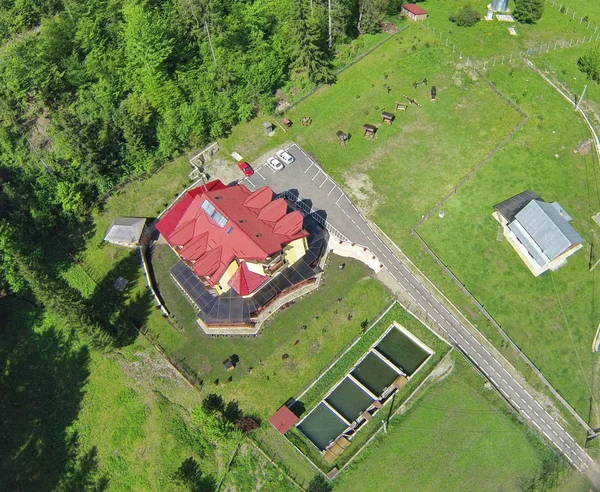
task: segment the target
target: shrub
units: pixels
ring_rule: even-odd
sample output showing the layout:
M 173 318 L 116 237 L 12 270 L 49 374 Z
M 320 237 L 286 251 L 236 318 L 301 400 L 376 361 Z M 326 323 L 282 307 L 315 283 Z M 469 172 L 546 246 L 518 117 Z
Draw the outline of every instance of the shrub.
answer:
M 542 17 L 544 6 L 542 0 L 515 0 L 515 8 L 513 12 L 513 17 L 518 21 L 522 23 L 534 24 L 536 22 Z
M 449 20 L 461 27 L 470 27 L 474 25 L 481 20 L 481 14 L 471 5 L 468 4 L 463 6 L 460 10 L 450 16 Z

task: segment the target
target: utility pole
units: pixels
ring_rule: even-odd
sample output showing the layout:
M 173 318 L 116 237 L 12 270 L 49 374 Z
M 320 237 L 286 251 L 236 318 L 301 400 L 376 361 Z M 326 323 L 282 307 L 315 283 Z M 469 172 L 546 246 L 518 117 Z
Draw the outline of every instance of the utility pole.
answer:
M 332 26 L 331 7 L 331 0 L 328 0 L 328 18 L 329 36 L 329 40 L 328 45 L 331 50 L 332 47 Z
M 215 66 L 217 65 L 217 62 L 213 47 L 209 29 L 208 24 L 206 18 L 204 20 L 204 25 L 206 30 L 210 48 L 213 59 Z
M 581 101 L 582 101 L 584 97 L 588 87 L 587 83 L 584 87 L 582 94 L 577 103 L 575 110 L 578 111 L 580 108 Z

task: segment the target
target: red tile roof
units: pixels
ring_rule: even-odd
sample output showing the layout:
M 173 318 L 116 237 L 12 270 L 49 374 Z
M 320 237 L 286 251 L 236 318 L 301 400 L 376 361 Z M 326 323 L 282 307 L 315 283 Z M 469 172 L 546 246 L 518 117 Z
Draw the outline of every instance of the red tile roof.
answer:
M 427 11 L 421 7 L 412 3 L 408 4 L 406 4 L 402 5 L 402 8 L 414 14 L 415 15 L 420 15 L 427 14 Z
M 284 405 L 269 419 L 270 423 L 278 430 L 283 434 L 284 434 L 288 431 L 297 423 L 299 419 L 288 407 Z
M 267 281 L 268 277 L 254 272 L 249 269 L 246 262 L 242 262 L 239 268 L 229 281 L 228 283 L 239 295 L 244 296 L 248 295 L 255 291 Z
M 293 240 L 310 235 L 303 228 L 303 216 L 298 210 L 287 214 L 287 202 L 282 199 L 272 201 L 274 193 L 268 186 L 251 192 L 242 184 L 226 187 L 219 179 L 188 191 L 157 224 L 157 228 L 182 259 L 186 260 L 197 275 L 205 277 L 211 285 L 215 285 L 233 259 L 262 261 L 281 251 L 285 245 Z M 204 209 L 203 205 L 211 210 L 210 205 L 214 208 L 213 217 Z M 247 286 L 256 284 L 252 280 Z

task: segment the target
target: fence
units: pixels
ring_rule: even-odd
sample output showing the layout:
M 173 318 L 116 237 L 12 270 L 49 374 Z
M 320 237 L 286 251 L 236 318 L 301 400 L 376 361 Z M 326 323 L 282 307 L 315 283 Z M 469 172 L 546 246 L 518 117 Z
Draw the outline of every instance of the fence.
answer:
M 277 198 L 282 197 L 286 198 L 292 202 L 296 206 L 309 215 L 325 228 L 332 235 L 343 241 L 347 242 L 351 241 L 349 239 L 333 226 L 325 219 L 316 212 L 304 202 L 298 199 L 298 197 L 294 195 L 287 190 L 277 195 Z

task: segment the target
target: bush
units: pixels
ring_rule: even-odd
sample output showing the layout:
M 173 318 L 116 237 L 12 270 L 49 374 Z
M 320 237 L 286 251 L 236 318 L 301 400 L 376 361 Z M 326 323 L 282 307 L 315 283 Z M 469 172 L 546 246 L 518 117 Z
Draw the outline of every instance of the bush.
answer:
M 600 48 L 592 48 L 585 54 L 580 57 L 577 62 L 578 67 L 580 71 L 586 74 L 588 78 L 596 82 L 600 82 Z
M 474 25 L 481 20 L 481 14 L 471 5 L 468 4 L 463 6 L 460 10 L 450 16 L 449 20 L 461 27 L 470 27 Z
M 513 12 L 513 17 L 518 21 L 522 23 L 534 24 L 536 22 L 542 17 L 544 6 L 542 0 L 515 0 L 515 8 Z

